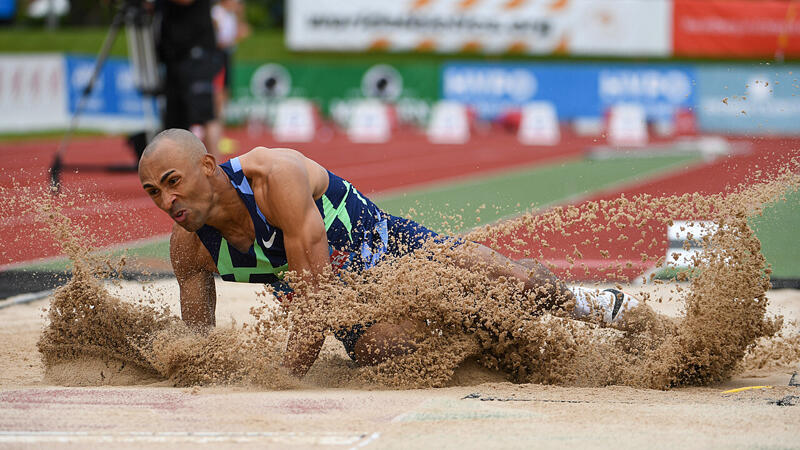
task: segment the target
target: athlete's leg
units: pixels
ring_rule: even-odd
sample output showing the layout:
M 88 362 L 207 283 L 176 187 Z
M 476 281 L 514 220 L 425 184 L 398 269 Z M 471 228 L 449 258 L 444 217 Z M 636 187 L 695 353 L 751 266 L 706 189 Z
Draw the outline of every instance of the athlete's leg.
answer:
M 395 255 L 409 253 L 422 248 L 427 241 L 432 240 L 442 244 L 449 245 L 452 249 L 453 261 L 457 266 L 471 270 L 479 269 L 493 279 L 503 277 L 517 280 L 523 283 L 525 291 L 534 292 L 538 301 L 537 306 L 545 310 L 551 310 L 568 306 L 574 298 L 573 294 L 554 274 L 541 264 L 533 261 L 526 267 L 483 245 L 477 243 L 440 235 L 411 220 L 387 215 L 389 238 L 388 253 Z
M 410 320 L 406 320 L 398 323 L 392 323 L 386 322 L 359 324 L 349 327 L 344 327 L 334 332 L 334 337 L 341 341 L 349 357 L 359 365 L 374 365 L 389 359 L 412 352 L 417 348 L 417 339 L 424 330 L 424 325 L 421 321 L 417 323 Z
M 454 251 L 454 264 L 473 271 L 478 267 L 491 278 L 496 279 L 502 277 L 522 282 L 525 290 L 534 293 L 537 300 L 536 307 L 539 311 L 564 309 L 575 318 L 583 318 L 597 311 L 609 323 L 615 321 L 622 309 L 635 306 L 636 301 L 627 296 L 616 297 L 612 292 L 590 292 L 586 289 L 570 288 L 542 264 L 534 260 L 525 260 L 520 264 L 481 244 L 442 236 L 413 221 L 387 215 L 389 241 L 386 249 L 390 254 L 399 255 L 422 248 L 425 241 L 433 239 L 441 243 L 448 243 Z M 415 334 L 420 332 L 417 324 L 410 322 L 398 325 L 385 323 L 357 326 L 350 330 L 344 330 L 337 336 L 344 344 L 351 358 L 360 364 L 375 364 L 396 356 L 408 353 L 416 349 Z
M 574 306 L 570 310 L 570 314 L 573 318 L 580 319 L 590 318 L 594 316 L 601 318 L 605 323 L 615 323 L 623 317 L 625 312 L 640 305 L 638 300 L 616 289 L 605 289 L 587 288 L 579 286 L 570 286 L 560 281 L 559 286 L 562 291 L 567 291 L 569 296 L 574 300 Z M 522 259 L 515 262 L 532 270 L 532 278 L 544 279 L 543 278 L 555 279 L 555 275 L 539 262 L 533 259 Z
M 562 281 L 543 265 L 534 260 L 527 260 L 525 265 L 519 263 L 508 258 L 496 251 L 481 244 L 473 243 L 465 243 L 457 253 L 460 257 L 455 260 L 459 266 L 470 269 L 478 266 L 487 271 L 489 277 L 495 279 L 502 277 L 515 279 L 523 283 L 525 291 L 534 292 L 541 308 L 547 310 L 566 307 L 575 299 L 573 294 Z
M 537 301 L 537 307 L 541 310 L 554 311 L 560 309 L 565 310 L 575 319 L 587 319 L 597 316 L 606 323 L 614 323 L 623 317 L 626 311 L 637 306 L 638 300 L 616 289 L 595 289 L 568 285 L 559 279 L 540 262 L 530 259 L 516 262 L 481 244 L 465 243 L 457 253 L 461 256 L 455 260 L 458 265 L 465 268 L 481 267 L 492 278 L 506 277 L 518 280 L 524 284 L 524 289 L 535 294 Z
M 387 323 L 376 323 L 367 328 L 354 345 L 352 358 L 360 365 L 375 365 L 392 358 L 413 352 L 417 348 L 416 337 L 424 325 L 415 323 L 411 321 L 404 321 L 399 324 Z

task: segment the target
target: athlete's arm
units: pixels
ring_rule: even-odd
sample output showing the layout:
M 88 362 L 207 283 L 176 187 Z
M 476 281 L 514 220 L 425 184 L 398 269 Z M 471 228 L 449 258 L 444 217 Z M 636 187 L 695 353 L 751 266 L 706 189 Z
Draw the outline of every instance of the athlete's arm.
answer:
M 203 330 L 215 326 L 216 289 L 213 274 L 213 261 L 195 233 L 188 232 L 175 223 L 170 241 L 170 257 L 174 273 L 177 279 L 180 290 L 181 318 L 191 327 Z
M 255 166 L 266 167 L 266 185 L 254 187 L 257 202 L 263 197 L 264 206 L 263 210 L 267 212 L 268 220 L 283 231 L 285 249 L 290 270 L 298 276 L 300 283 L 294 283 L 294 302 L 303 302 L 303 289 L 316 289 L 321 278 L 329 273 L 330 263 L 327 236 L 322 218 L 314 202 L 309 171 L 305 158 L 297 152 L 271 152 L 266 149 L 258 149 L 250 155 Z M 324 335 L 318 331 L 311 332 L 310 329 L 318 329 L 314 324 L 304 324 L 301 317 L 299 322 L 295 322 L 290 332 L 284 364 L 297 376 L 303 376 L 308 370 L 316 359 L 324 341 Z

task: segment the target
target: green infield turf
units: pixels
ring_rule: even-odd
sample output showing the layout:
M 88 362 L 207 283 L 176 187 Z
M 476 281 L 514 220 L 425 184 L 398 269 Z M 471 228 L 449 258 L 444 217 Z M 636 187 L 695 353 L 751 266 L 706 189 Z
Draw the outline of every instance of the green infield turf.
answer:
M 138 258 L 151 258 L 165 261 L 169 261 L 169 238 L 155 239 L 145 243 L 137 244 L 129 244 L 124 247 L 109 249 L 101 251 L 101 254 L 112 260 L 127 256 Z M 22 269 L 31 271 L 50 272 L 54 272 L 70 270 L 72 265 L 68 259 L 64 258 L 56 258 L 51 260 L 22 267 Z
M 485 54 L 477 52 L 466 52 L 446 54 L 431 52 L 397 52 L 377 51 L 355 52 L 291 52 L 285 45 L 284 30 L 279 28 L 253 28 L 251 35 L 240 43 L 237 48 L 237 59 L 244 61 L 286 60 L 299 61 L 307 60 L 320 61 L 340 61 L 386 63 L 416 62 L 425 61 L 436 62 L 454 59 L 463 60 L 508 61 L 544 61 L 629 62 L 632 58 L 621 56 L 595 56 L 533 55 L 517 53 L 495 54 Z M 53 30 L 47 30 L 41 27 L 16 26 L 0 29 L 0 52 L 13 53 L 62 52 L 90 54 L 98 54 L 109 27 L 64 27 Z M 635 62 L 694 61 L 721 64 L 740 63 L 744 61 L 764 61 L 738 58 L 718 58 L 711 60 L 700 58 L 692 58 L 638 57 Z M 120 32 L 111 50 L 111 56 L 123 57 L 127 55 L 127 45 L 125 32 Z M 785 62 L 796 61 L 798 58 L 787 58 Z
M 6 133 L 0 134 L 0 143 L 9 144 L 44 139 L 58 140 L 62 139 L 67 130 L 48 130 L 46 131 L 31 131 L 11 133 Z M 74 137 L 87 137 L 108 136 L 108 133 L 90 130 L 74 130 L 71 136 Z
M 763 254 L 772 268 L 771 279 L 776 280 L 800 280 L 800 266 L 797 262 L 800 251 L 800 242 L 794 234 L 800 227 L 800 192 L 789 193 L 785 198 L 765 207 L 762 215 L 751 218 L 749 222 L 761 243 Z M 663 279 L 673 279 L 678 273 L 688 270 L 684 268 L 665 268 L 656 272 L 656 278 Z
M 396 215 L 408 216 L 437 231 L 451 234 L 461 232 L 479 225 L 518 215 L 532 209 L 563 202 L 568 199 L 643 179 L 665 171 L 678 170 L 696 161 L 697 157 L 684 155 L 647 158 L 618 158 L 603 160 L 572 160 L 560 164 L 521 169 L 486 177 L 473 178 L 410 191 L 399 195 L 378 196 L 374 199 L 384 210 Z
M 797 260 L 800 256 L 800 239 L 795 235 L 800 229 L 800 192 L 794 192 L 786 197 L 786 201 L 780 201 L 766 207 L 762 215 L 752 219 L 751 224 L 762 244 L 762 252 L 773 268 L 772 279 L 800 279 L 800 265 Z

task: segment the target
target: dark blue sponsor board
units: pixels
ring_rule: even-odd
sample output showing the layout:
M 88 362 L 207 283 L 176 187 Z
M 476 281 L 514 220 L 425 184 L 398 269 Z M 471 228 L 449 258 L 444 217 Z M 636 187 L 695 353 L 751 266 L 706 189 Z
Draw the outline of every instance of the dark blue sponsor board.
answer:
M 699 94 L 697 108 L 698 125 L 703 131 L 758 135 L 769 134 L 800 134 L 800 65 L 740 64 L 732 66 L 699 66 L 697 70 Z
M 105 63 L 95 84 L 92 92 L 88 99 L 83 116 L 101 118 L 131 120 L 144 119 L 145 114 L 143 98 L 134 85 L 133 73 L 127 60 L 110 58 Z M 66 75 L 69 113 L 75 113 L 80 98 L 92 75 L 95 63 L 95 57 L 67 55 L 65 59 L 66 63 Z
M 560 120 L 569 120 L 578 117 L 601 117 L 611 105 L 630 102 L 642 104 L 650 120 L 670 119 L 678 108 L 690 109 L 694 106 L 696 97 L 695 76 L 693 67 L 685 65 L 648 65 L 622 64 L 608 65 L 576 63 L 572 64 L 450 63 L 444 65 L 442 71 L 442 95 L 444 99 L 459 101 L 475 108 L 480 117 L 491 120 L 512 109 L 518 108 L 531 101 L 549 101 L 554 105 Z

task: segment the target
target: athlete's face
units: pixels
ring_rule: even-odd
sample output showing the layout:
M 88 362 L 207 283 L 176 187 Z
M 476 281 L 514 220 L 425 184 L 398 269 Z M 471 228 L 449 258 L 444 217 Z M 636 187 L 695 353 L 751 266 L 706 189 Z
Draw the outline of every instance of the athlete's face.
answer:
M 142 187 L 158 207 L 170 215 L 176 223 L 188 231 L 194 232 L 204 225 L 211 207 L 213 193 L 210 180 L 214 173 L 216 166 L 214 159 L 211 155 L 205 154 L 198 160 L 187 155 L 170 142 L 165 142 L 155 154 L 147 156 L 140 161 L 139 174 Z

